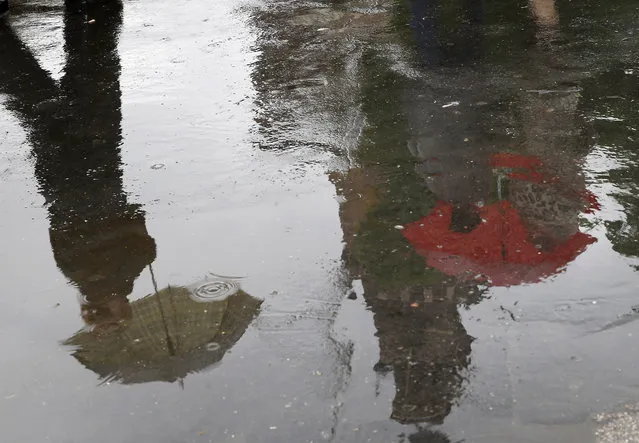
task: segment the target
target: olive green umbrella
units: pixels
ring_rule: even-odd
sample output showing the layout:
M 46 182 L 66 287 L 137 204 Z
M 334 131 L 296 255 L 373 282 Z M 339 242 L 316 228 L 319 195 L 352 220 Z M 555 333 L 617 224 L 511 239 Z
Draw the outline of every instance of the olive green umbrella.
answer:
M 87 368 L 97 373 L 104 382 L 116 381 L 125 384 L 141 383 L 155 381 L 180 382 L 190 373 L 198 372 L 219 362 L 227 351 L 239 340 L 259 310 L 261 301 L 250 296 L 227 280 L 217 280 L 190 287 L 167 287 L 132 303 L 132 316 L 122 322 L 116 330 L 101 334 L 96 331 L 80 331 L 63 343 L 74 348 L 73 356 Z M 222 292 L 227 292 L 228 296 L 223 297 L 217 296 Z

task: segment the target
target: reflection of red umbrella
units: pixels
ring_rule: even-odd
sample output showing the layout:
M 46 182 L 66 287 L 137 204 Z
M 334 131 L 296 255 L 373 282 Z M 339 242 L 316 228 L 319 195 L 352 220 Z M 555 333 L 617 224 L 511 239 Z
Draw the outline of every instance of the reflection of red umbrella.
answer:
M 403 234 L 421 255 L 425 257 L 428 265 L 447 274 L 490 281 L 495 286 L 508 286 L 526 283 L 533 283 L 559 272 L 566 265 L 573 260 L 590 244 L 597 240 L 592 236 L 579 232 L 573 235 L 550 251 L 543 251 L 531 241 L 529 234 L 517 210 L 507 201 L 500 202 L 476 209 L 482 221 L 472 231 L 464 233 L 452 230 L 453 205 L 440 202 L 428 216 L 407 226 Z M 541 161 L 535 157 L 522 156 L 514 154 L 496 154 L 490 161 L 495 168 L 507 168 L 510 172 L 506 175 L 511 179 L 531 181 L 537 183 L 552 183 L 558 179 L 544 177 L 539 170 L 542 166 Z M 582 196 L 590 205 L 590 209 L 596 209 L 597 203 L 587 193 Z
M 558 272 L 568 263 L 575 259 L 588 245 L 596 241 L 592 236 L 578 232 L 550 252 L 542 252 L 530 241 L 527 231 L 517 211 L 506 200 L 478 209 L 482 220 L 478 227 L 468 233 L 456 232 L 450 229 L 452 219 L 453 205 L 440 202 L 428 216 L 407 226 L 403 234 L 421 255 L 425 257 L 428 265 L 450 275 L 489 280 L 495 286 L 508 286 L 526 283 L 533 283 Z
M 519 154 L 505 152 L 491 155 L 490 165 L 497 169 L 503 168 L 509 171 L 506 176 L 512 179 L 529 181 L 536 183 L 559 183 L 559 177 L 553 176 L 548 176 L 539 171 L 544 167 L 542 162 L 537 156 L 526 156 Z M 584 189 L 576 197 L 584 200 L 588 204 L 584 212 L 588 213 L 592 213 L 601 208 L 596 196 L 588 190 Z

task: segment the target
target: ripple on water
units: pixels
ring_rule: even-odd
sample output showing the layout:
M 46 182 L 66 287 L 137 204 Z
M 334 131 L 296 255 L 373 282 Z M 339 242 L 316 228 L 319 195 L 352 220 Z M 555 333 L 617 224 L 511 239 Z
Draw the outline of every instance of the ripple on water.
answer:
M 221 349 L 221 345 L 219 343 L 215 342 L 209 342 L 206 346 L 207 351 L 212 352 L 219 351 L 217 350 Z
M 197 286 L 195 290 L 191 292 L 191 296 L 195 301 L 202 302 L 209 302 L 224 299 L 238 292 L 240 288 L 239 284 L 236 280 L 217 278 L 214 280 L 205 282 Z

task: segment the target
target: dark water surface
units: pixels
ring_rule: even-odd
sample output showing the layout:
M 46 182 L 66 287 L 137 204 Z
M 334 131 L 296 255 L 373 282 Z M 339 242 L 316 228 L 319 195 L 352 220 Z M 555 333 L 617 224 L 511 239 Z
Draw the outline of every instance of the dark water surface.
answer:
M 0 271 L 4 289 L 0 302 L 0 440 L 4 442 L 169 442 L 322 442 L 639 442 L 639 343 L 639 5 L 633 0 L 416 0 L 268 1 L 136 0 L 86 3 L 13 0 L 11 14 L 0 21 Z

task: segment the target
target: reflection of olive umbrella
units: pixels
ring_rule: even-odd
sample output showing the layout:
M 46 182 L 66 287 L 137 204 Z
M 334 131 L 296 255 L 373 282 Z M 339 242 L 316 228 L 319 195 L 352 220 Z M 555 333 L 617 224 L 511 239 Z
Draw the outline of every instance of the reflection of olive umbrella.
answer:
M 189 288 L 169 287 L 132 303 L 132 316 L 115 331 L 101 334 L 97 331 L 80 331 L 63 344 L 76 347 L 73 354 L 75 358 L 106 381 L 117 381 L 128 384 L 156 381 L 172 382 L 182 379 L 190 373 L 198 372 L 220 361 L 225 353 L 239 340 L 259 309 L 261 302 L 240 290 L 226 299 L 207 302 L 195 301 Z

